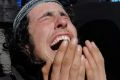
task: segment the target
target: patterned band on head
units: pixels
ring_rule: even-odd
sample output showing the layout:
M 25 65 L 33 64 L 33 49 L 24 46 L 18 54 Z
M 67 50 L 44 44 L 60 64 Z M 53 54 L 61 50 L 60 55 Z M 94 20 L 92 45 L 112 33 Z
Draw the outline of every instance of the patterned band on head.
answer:
M 16 31 L 16 30 L 18 27 L 21 21 L 29 12 L 32 8 L 39 4 L 49 2 L 55 2 L 61 5 L 61 3 L 59 1 L 55 0 L 30 0 L 27 4 L 26 3 L 18 13 L 14 20 L 13 25 L 13 29 L 15 33 Z

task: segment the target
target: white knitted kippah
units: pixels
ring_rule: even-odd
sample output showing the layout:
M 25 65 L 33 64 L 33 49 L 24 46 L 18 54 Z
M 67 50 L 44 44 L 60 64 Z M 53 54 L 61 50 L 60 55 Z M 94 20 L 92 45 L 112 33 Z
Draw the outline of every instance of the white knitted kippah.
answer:
M 55 0 L 31 0 L 27 3 L 26 3 L 18 13 L 14 20 L 13 24 L 13 28 L 16 33 L 16 30 L 18 27 L 21 21 L 29 12 L 32 8 L 39 4 L 49 2 L 55 2 L 61 5 L 61 3 L 59 1 Z

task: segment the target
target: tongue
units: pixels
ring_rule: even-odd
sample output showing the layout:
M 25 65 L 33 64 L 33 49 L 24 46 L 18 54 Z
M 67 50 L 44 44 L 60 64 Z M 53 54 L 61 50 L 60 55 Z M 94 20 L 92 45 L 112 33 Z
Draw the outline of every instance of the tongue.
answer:
M 51 47 L 52 50 L 58 50 L 58 49 L 60 46 L 63 40 L 60 40 L 59 42 L 52 46 Z

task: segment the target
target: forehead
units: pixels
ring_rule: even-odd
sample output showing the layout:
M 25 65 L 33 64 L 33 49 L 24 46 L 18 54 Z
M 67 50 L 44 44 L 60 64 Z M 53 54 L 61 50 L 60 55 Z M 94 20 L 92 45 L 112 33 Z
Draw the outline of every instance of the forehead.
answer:
M 56 11 L 60 12 L 58 11 L 62 12 L 60 11 L 64 12 L 65 12 L 65 11 L 61 5 L 57 3 L 53 2 L 49 2 L 45 3 L 39 4 L 32 9 L 28 14 L 28 16 L 33 15 L 37 15 L 39 12 L 39 15 L 44 13 L 48 11 Z

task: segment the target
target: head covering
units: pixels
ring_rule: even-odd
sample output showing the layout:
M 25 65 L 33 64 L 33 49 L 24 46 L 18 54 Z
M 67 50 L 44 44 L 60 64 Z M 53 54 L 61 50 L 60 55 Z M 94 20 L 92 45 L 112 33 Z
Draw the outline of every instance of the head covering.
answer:
M 18 13 L 14 20 L 13 25 L 14 32 L 16 32 L 16 30 L 18 27 L 21 21 L 29 12 L 32 8 L 39 4 L 45 3 L 48 2 L 55 2 L 61 5 L 60 2 L 59 2 L 56 0 L 30 0 L 27 4 L 26 3 Z

